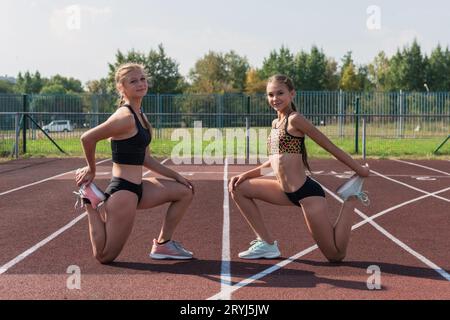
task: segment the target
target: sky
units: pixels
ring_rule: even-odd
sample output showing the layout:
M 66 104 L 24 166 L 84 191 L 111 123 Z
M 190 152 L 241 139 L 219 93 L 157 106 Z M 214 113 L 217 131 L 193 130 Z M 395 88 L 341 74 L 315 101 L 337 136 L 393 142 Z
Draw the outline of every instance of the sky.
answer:
M 108 74 L 108 63 L 114 62 L 117 49 L 126 52 L 132 49 L 145 53 L 162 43 L 168 56 L 178 61 L 180 73 L 186 76 L 198 60 L 210 51 L 226 53 L 232 50 L 247 58 L 252 67 L 261 68 L 264 59 L 274 50 L 284 46 L 296 53 L 302 50 L 309 51 L 314 44 L 322 49 L 326 55 L 340 62 L 347 51 L 351 51 L 355 62 L 359 64 L 367 64 L 382 50 L 390 56 L 416 38 L 427 55 L 440 43 L 444 48 L 450 45 L 450 2 L 445 0 L 412 1 L 396 0 L 344 0 L 340 1 L 264 0 L 135 0 L 131 1 L 115 0 L 0 0 L 0 76 L 17 76 L 18 72 L 39 71 L 44 78 L 57 74 L 81 80 L 83 84 L 90 80 L 100 79 Z

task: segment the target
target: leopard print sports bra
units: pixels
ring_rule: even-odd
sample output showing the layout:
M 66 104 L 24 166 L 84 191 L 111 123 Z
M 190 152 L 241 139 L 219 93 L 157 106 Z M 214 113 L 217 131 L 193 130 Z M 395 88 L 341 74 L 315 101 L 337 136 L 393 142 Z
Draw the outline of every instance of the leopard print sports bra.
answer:
M 285 122 L 284 130 L 280 128 L 282 123 L 278 128 L 272 127 L 270 134 L 267 141 L 267 146 L 269 155 L 278 154 L 288 153 L 293 154 L 302 154 L 305 147 L 304 142 L 305 138 L 303 137 L 294 136 L 288 133 L 287 129 L 288 123 L 288 119 L 290 115 L 289 113 L 282 122 Z

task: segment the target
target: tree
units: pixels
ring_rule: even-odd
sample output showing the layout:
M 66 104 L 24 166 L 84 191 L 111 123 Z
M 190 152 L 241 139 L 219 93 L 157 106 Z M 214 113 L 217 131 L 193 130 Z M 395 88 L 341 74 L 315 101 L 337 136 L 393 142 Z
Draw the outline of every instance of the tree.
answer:
M 351 63 L 346 65 L 346 66 L 342 71 L 342 75 L 340 81 L 340 87 L 342 90 L 349 91 L 355 91 L 359 90 L 359 85 L 357 77 L 353 63 Z
M 309 54 L 303 51 L 298 54 L 295 59 L 296 73 L 294 79 L 296 79 L 295 84 L 296 88 L 300 90 L 323 90 L 326 88 L 327 80 L 327 58 L 323 52 L 323 51 L 318 49 L 317 46 L 313 46 Z
M 296 75 L 296 68 L 294 60 L 294 56 L 287 47 L 282 46 L 279 52 L 275 51 L 275 50 L 270 53 L 269 57 L 264 59 L 263 64 L 261 71 L 261 74 L 264 79 L 267 79 L 271 76 L 277 74 L 283 74 L 291 78 L 295 83 L 297 82 Z
M 358 69 L 356 77 L 358 85 L 357 91 L 370 91 L 374 89 L 374 84 L 370 81 L 369 76 L 369 67 L 365 65 L 363 65 L 358 67 Z
M 14 93 L 14 87 L 12 83 L 6 80 L 0 80 L 0 93 L 10 93 L 8 94 Z
M 42 88 L 40 94 L 59 95 L 67 94 L 67 91 L 65 87 L 64 89 L 64 86 L 60 84 L 49 84 Z
M 57 74 L 48 80 L 45 85 L 41 90 L 41 93 L 48 93 L 51 91 L 58 91 L 58 93 L 83 93 L 84 91 L 82 86 L 81 81 L 73 78 L 68 78 Z M 64 92 L 60 92 L 62 87 Z
M 88 92 L 94 94 L 99 94 L 101 95 L 108 94 L 108 88 L 107 79 L 105 78 L 101 78 L 103 79 L 89 81 L 86 83 L 86 87 Z
M 432 52 L 428 61 L 428 67 L 426 71 L 426 82 L 431 91 L 446 91 L 450 90 L 450 55 L 448 55 L 448 46 L 445 53 L 439 44 Z
M 421 51 L 420 45 L 414 40 L 411 48 L 405 47 L 403 52 L 404 64 L 404 69 L 402 83 L 404 85 L 404 89 L 408 91 L 425 91 L 424 84 L 426 80 L 425 73 L 427 66 Z
M 380 51 L 374 59 L 372 63 L 368 67 L 368 74 L 369 80 L 373 85 L 375 90 L 380 91 L 387 90 L 388 86 L 389 67 L 390 67 L 389 59 L 386 55 L 384 51 Z
M 243 92 L 245 88 L 246 75 L 249 68 L 249 65 L 247 59 L 238 55 L 233 51 L 224 54 L 211 51 L 196 62 L 194 68 L 190 71 L 189 75 L 192 84 L 189 89 L 190 92 L 201 93 L 222 93 Z
M 404 75 L 405 69 L 404 62 L 404 58 L 402 52 L 398 49 L 395 55 L 390 58 L 389 64 L 389 68 L 387 73 L 386 84 L 385 89 L 389 91 L 398 91 L 402 89 L 405 90 Z
M 325 73 L 325 79 L 324 84 L 325 86 L 325 90 L 334 91 L 339 89 L 339 75 L 337 71 L 338 70 L 337 66 L 337 62 L 332 58 L 328 58 Z
M 163 45 L 159 43 L 158 50 L 150 50 L 148 54 L 136 51 L 133 49 L 125 54 L 118 50 L 116 54 L 116 61 L 113 63 L 108 63 L 109 71 L 107 79 L 107 87 L 109 93 L 116 93 L 115 72 L 121 64 L 131 62 L 141 64 L 143 65 L 149 77 L 149 90 L 154 93 L 174 93 L 181 92 L 185 81 L 179 72 L 179 64 L 174 60 L 166 55 Z
M 26 71 L 24 75 L 20 72 L 19 73 L 17 77 L 17 81 L 15 87 L 15 89 L 17 93 L 28 94 L 39 93 L 46 82 L 46 79 L 42 79 L 40 74 L 37 70 L 33 76 L 29 71 Z
M 155 93 L 178 93 L 182 91 L 183 78 L 179 71 L 179 64 L 173 59 L 166 55 L 163 45 L 159 43 L 158 50 L 150 50 L 145 64 L 151 80 L 151 91 Z
M 247 72 L 250 67 L 247 58 L 240 56 L 233 51 L 229 51 L 231 52 L 225 54 L 224 59 L 228 75 L 228 80 L 231 84 L 232 88 L 237 92 L 243 92 L 245 88 L 246 78 Z
M 225 59 L 222 54 L 211 51 L 196 62 L 194 68 L 190 71 L 189 76 L 192 82 L 192 83 L 188 91 L 196 93 L 222 93 L 231 91 L 232 87 L 229 83 Z
M 261 78 L 257 69 L 252 68 L 250 69 L 249 69 L 246 75 L 245 92 L 246 93 L 248 94 L 263 93 L 266 91 L 267 81 Z

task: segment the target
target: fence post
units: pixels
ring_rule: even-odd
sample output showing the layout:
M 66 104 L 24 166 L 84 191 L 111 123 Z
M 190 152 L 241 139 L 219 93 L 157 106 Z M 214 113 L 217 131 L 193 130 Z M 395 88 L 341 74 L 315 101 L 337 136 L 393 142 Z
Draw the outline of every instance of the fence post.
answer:
M 27 152 L 26 143 L 26 138 L 27 140 L 26 133 L 28 124 L 27 117 L 28 107 L 29 99 L 28 101 L 28 96 L 29 95 L 25 94 L 23 96 L 23 117 L 22 126 L 23 124 L 22 131 L 23 145 L 22 152 L 25 154 Z
M 343 99 L 342 89 L 339 90 L 338 101 L 338 128 L 339 136 L 341 139 L 344 135 L 344 118 L 343 104 L 342 97 Z
M 399 95 L 399 116 L 398 131 L 397 136 L 401 138 L 402 136 L 403 138 L 403 125 L 404 127 L 403 120 L 404 122 L 403 116 L 404 112 L 403 97 L 403 92 L 404 91 L 400 90 Z
M 20 117 L 19 113 L 16 113 L 15 116 L 15 138 L 14 155 L 17 160 L 19 156 L 19 151 L 20 133 Z
M 362 156 L 365 161 L 366 158 L 366 119 L 364 115 L 362 118 Z
M 247 95 L 246 107 L 247 111 L 246 117 L 245 121 L 246 119 L 246 164 L 249 164 L 250 162 L 250 125 L 249 121 L 250 113 L 250 107 L 251 99 L 249 95 Z
M 359 145 L 358 147 L 359 139 L 359 122 L 360 104 L 360 97 L 358 96 L 356 97 L 355 106 L 355 153 L 358 154 L 359 150 Z
M 162 131 L 163 129 L 160 123 L 164 121 L 164 116 L 161 115 L 162 110 L 161 109 L 161 95 L 158 93 L 156 93 L 156 108 L 157 112 L 156 121 L 156 127 L 157 137 L 160 138 L 162 137 Z M 163 118 L 161 121 L 161 117 Z

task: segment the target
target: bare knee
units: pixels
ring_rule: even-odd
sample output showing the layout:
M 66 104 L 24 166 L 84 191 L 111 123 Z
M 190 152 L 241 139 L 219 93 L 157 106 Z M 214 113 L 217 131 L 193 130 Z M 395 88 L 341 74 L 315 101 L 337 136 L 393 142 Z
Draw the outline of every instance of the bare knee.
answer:
M 194 190 L 185 186 L 181 194 L 181 199 L 185 201 L 192 201 L 194 195 L 193 191 Z
M 101 263 L 102 264 L 109 264 L 113 262 L 117 256 L 117 255 L 106 254 L 102 254 L 98 253 L 94 255 L 97 261 Z
M 237 186 L 232 189 L 231 194 L 232 198 L 234 199 L 241 196 L 245 196 L 247 192 L 248 188 L 248 182 L 246 181 L 244 181 Z
M 333 254 L 329 254 L 325 255 L 327 259 L 330 263 L 339 263 L 343 261 L 345 257 L 346 254 L 344 253 L 337 253 Z

